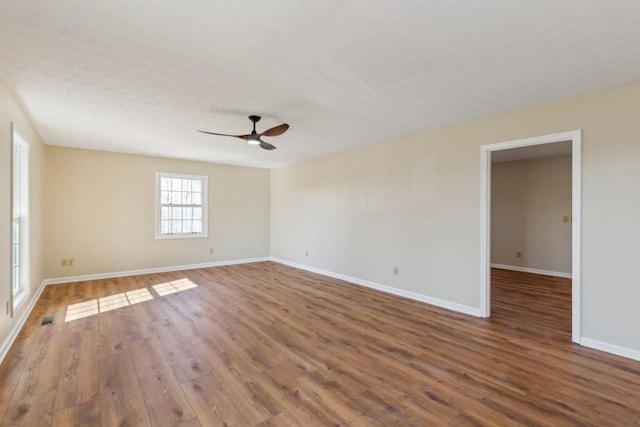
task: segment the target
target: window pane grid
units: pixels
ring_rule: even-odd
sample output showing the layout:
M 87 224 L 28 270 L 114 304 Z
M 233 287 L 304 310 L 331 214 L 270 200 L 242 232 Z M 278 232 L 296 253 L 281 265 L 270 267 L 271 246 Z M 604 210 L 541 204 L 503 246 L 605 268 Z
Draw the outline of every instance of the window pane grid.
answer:
M 198 235 L 204 233 L 203 212 L 204 192 L 205 188 L 204 183 L 204 177 L 191 178 L 159 175 L 159 211 L 158 230 L 160 235 Z
M 12 186 L 13 194 L 11 206 L 12 221 L 11 242 L 11 264 L 10 268 L 11 274 L 11 291 L 14 298 L 13 303 L 14 311 L 29 291 L 29 273 L 28 269 L 29 255 L 28 239 L 29 225 L 29 144 L 14 128 L 12 132 L 13 155 L 12 160 Z

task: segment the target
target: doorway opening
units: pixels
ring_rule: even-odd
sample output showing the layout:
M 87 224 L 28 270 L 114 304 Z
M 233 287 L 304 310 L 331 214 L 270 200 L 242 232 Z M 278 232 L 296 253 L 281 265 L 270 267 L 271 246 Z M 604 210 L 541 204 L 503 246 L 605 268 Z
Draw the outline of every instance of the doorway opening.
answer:
M 491 185 L 492 155 L 500 156 L 506 154 L 505 150 L 527 147 L 529 151 L 551 149 L 552 145 L 556 147 L 562 142 L 567 141 L 571 148 L 571 273 L 571 337 L 573 342 L 580 343 L 581 308 L 580 301 L 580 237 L 581 209 L 580 194 L 581 182 L 580 178 L 581 150 L 581 130 L 566 132 L 491 144 L 481 146 L 481 225 L 480 300 L 481 316 L 490 318 L 491 312 Z

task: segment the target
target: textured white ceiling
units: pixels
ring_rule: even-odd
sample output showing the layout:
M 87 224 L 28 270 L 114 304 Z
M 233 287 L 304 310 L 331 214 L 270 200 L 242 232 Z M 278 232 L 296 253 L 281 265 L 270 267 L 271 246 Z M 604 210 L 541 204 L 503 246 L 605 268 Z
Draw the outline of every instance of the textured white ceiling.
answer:
M 640 0 L 463 0 L 455 2 L 440 0 L 328 0 L 313 2 L 306 0 L 135 0 L 0 0 L 0 77 L 25 106 L 46 144 L 165 156 L 262 167 L 274 167 L 359 146 L 595 90 L 640 79 Z M 258 131 L 286 122 L 292 127 L 281 137 L 265 138 L 280 149 L 267 152 L 237 139 L 198 134 L 196 129 L 225 133 L 247 133 L 250 129 L 249 114 L 263 115 Z

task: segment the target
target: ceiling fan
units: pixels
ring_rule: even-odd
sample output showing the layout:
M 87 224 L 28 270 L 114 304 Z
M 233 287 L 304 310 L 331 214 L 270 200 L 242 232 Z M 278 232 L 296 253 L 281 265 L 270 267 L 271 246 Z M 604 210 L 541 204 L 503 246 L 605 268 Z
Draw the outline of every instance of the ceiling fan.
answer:
M 264 136 L 272 137 L 281 135 L 289 129 L 289 125 L 285 123 L 271 128 L 261 133 L 256 133 L 256 124 L 261 118 L 260 116 L 252 115 L 248 117 L 253 123 L 253 129 L 250 134 L 240 135 L 234 135 L 217 133 L 199 130 L 197 131 L 202 133 L 221 136 L 226 136 L 239 138 L 245 140 L 248 144 L 257 145 L 266 150 L 273 150 L 277 148 L 273 145 L 262 140 L 261 137 Z

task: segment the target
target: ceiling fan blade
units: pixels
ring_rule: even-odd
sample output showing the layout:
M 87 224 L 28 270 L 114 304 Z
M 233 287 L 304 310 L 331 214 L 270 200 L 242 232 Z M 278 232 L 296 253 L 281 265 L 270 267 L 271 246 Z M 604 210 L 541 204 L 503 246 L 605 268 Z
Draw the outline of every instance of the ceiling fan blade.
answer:
M 289 127 L 289 125 L 285 123 L 274 127 L 267 130 L 260 135 L 263 136 L 270 136 L 268 137 L 276 136 L 280 135 L 287 131 Z
M 267 150 L 273 150 L 277 148 L 273 145 L 268 143 L 261 140 L 259 146 L 264 149 Z
M 214 135 L 221 136 L 225 136 L 238 138 L 246 140 L 250 135 L 234 135 L 217 133 L 199 130 L 198 131 L 198 132 Z

